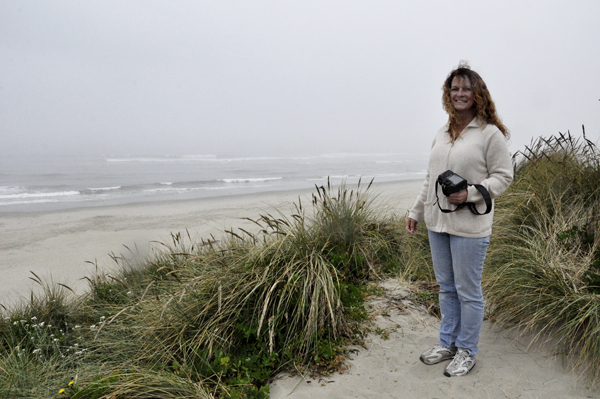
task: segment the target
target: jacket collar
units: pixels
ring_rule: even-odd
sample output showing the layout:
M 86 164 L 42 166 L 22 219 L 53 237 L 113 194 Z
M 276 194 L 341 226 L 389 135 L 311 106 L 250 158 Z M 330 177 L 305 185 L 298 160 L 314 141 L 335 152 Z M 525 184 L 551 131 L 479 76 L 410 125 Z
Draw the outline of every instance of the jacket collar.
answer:
M 482 124 L 480 119 L 477 116 L 472 119 L 472 121 L 465 127 L 467 128 L 471 127 L 475 127 L 479 128 Z
M 483 126 L 484 126 L 481 119 L 476 116 L 472 119 L 472 120 L 465 128 L 465 130 L 472 127 L 479 128 Z M 448 132 L 449 126 L 449 122 L 447 122 L 445 128 L 446 128 L 446 132 Z

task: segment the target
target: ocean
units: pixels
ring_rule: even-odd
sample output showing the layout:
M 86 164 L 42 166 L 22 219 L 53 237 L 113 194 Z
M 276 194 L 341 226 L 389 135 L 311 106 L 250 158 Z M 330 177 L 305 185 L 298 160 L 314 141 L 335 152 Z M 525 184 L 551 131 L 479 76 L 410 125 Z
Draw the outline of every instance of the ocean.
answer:
M 327 154 L 299 157 L 256 157 L 201 155 L 173 156 L 168 155 L 152 156 L 43 156 L 26 159 L 15 156 L 5 156 L 0 159 L 0 212 L 30 212 L 113 205 L 151 201 L 159 201 L 235 195 L 260 192 L 311 188 L 326 184 L 328 178 L 334 186 L 344 182 L 349 185 L 357 184 L 360 178 L 364 184 L 374 179 L 375 183 L 419 179 L 425 176 L 428 154 L 389 153 L 385 154 Z

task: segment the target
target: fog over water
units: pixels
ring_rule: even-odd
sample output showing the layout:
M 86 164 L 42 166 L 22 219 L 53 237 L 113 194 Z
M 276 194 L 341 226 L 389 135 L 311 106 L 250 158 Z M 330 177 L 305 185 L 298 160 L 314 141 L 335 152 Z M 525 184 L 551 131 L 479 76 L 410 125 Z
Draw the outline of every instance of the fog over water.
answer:
M 502 118 L 512 132 L 511 151 L 522 149 L 534 137 L 568 131 L 579 134 L 584 123 L 589 138 L 596 142 L 600 136 L 600 1 L 483 1 L 251 1 L 31 1 L 3 0 L 0 4 L 0 156 L 25 158 L 34 162 L 45 155 L 80 154 L 92 156 L 160 155 L 269 156 L 315 155 L 337 153 L 409 153 L 426 155 L 434 133 L 447 119 L 441 105 L 441 85 L 448 72 L 465 58 L 487 83 Z

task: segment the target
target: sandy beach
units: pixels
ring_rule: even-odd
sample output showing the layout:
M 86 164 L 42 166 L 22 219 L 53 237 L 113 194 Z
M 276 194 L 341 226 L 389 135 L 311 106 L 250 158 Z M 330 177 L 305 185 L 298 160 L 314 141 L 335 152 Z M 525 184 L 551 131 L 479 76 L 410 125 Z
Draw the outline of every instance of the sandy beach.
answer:
M 144 259 L 159 242 L 169 243 L 171 233 L 188 232 L 193 239 L 209 238 L 212 233 L 217 239 L 227 230 L 241 227 L 252 231 L 257 226 L 244 218 L 257 218 L 262 213 L 279 211 L 290 214 L 293 203 L 301 199 L 304 204 L 309 204 L 314 189 L 299 191 L 285 191 L 179 201 L 142 203 L 126 205 L 75 209 L 62 211 L 31 213 L 0 213 L 0 273 L 2 280 L 0 287 L 0 304 L 10 305 L 39 287 L 30 278 L 33 272 L 44 280 L 63 283 L 80 294 L 88 287 L 83 277 L 91 275 L 96 269 L 109 270 L 116 265 L 108 254 L 123 255 L 130 258 L 137 256 Z M 375 184 L 371 189 L 393 212 L 404 213 L 412 205 L 421 185 L 421 181 Z
M 586 388 L 585 378 L 568 372 L 559 359 L 546 349 L 538 347 L 528 348 L 527 337 L 518 337 L 513 333 L 496 329 L 487 321 L 484 325 L 477 365 L 468 376 L 452 379 L 442 376 L 444 365 L 425 366 L 418 359 L 420 353 L 437 342 L 439 321 L 411 303 L 405 283 L 393 280 L 384 283 L 386 296 L 369 303 L 379 333 L 368 336 L 363 347 L 356 348 L 345 372 L 314 380 L 282 375 L 271 386 L 271 398 L 540 398 L 598 398 L 596 391 Z M 251 230 L 257 226 L 242 217 L 257 218 L 261 213 L 290 212 L 293 202 L 300 198 L 304 204 L 308 203 L 314 190 L 268 193 L 172 202 L 148 203 L 37 213 L 0 214 L 0 273 L 2 277 L 0 289 L 0 304 L 11 305 L 37 287 L 30 277 L 31 270 L 43 279 L 64 283 L 80 294 L 87 288 L 84 278 L 95 271 L 95 262 L 101 270 L 108 270 L 115 265 L 109 254 L 132 256 L 126 248 L 137 249 L 141 258 L 146 257 L 158 241 L 169 242 L 171 233 L 188 231 L 192 239 L 208 238 L 212 234 L 218 239 L 225 229 L 241 227 Z M 421 185 L 421 181 L 377 184 L 373 190 L 392 213 L 404 214 L 412 205 Z M 389 338 L 381 335 L 386 330 Z

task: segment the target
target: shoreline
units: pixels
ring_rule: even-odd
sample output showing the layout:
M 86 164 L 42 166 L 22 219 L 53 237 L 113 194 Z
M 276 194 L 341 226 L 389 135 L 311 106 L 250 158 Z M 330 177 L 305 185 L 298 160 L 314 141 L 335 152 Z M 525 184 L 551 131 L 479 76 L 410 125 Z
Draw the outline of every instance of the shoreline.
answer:
M 188 232 L 193 241 L 213 235 L 218 239 L 226 229 L 242 228 L 251 230 L 257 225 L 243 218 L 257 219 L 261 213 L 274 212 L 290 213 L 294 202 L 300 198 L 303 203 L 309 203 L 315 188 L 298 190 L 276 191 L 206 198 L 133 203 L 129 204 L 78 208 L 49 211 L 0 213 L 0 271 L 4 281 L 0 289 L 0 304 L 9 307 L 15 305 L 32 291 L 37 292 L 39 286 L 30 279 L 32 271 L 44 281 L 65 284 L 78 294 L 82 294 L 88 286 L 83 277 L 92 275 L 97 270 L 108 271 L 116 265 L 109 254 L 124 255 L 133 262 L 145 261 L 158 241 L 169 242 L 171 233 Z M 412 206 L 422 184 L 422 179 L 392 182 L 374 183 L 370 190 L 389 211 L 398 214 L 404 213 Z M 351 190 L 356 185 L 347 185 Z

